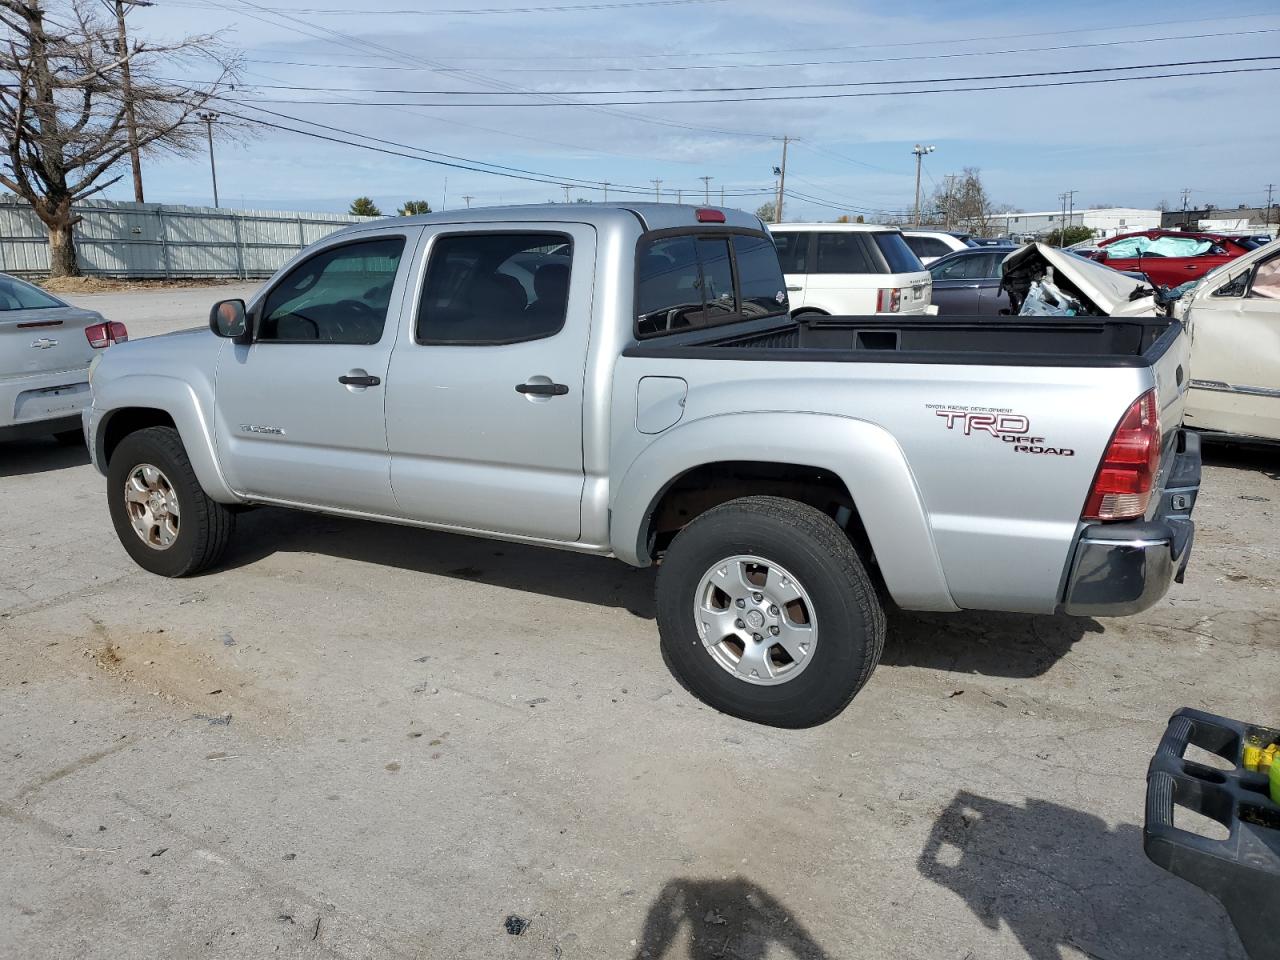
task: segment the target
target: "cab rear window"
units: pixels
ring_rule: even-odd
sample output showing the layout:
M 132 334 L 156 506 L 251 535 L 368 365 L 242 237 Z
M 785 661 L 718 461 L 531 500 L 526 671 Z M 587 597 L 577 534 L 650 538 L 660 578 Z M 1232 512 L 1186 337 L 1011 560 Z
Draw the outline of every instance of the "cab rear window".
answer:
M 785 284 L 775 248 L 767 237 L 719 232 L 714 234 L 686 234 L 658 237 L 642 243 L 639 250 L 636 291 L 636 333 L 639 339 L 771 315 L 784 315 L 789 311 Z

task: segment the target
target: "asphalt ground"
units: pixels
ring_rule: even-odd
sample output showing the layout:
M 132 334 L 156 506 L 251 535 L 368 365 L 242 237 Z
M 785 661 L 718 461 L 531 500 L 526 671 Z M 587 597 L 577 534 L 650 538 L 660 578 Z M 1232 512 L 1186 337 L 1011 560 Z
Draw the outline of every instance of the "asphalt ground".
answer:
M 608 560 L 267 508 L 244 514 L 225 565 L 202 577 L 172 582 L 141 572 L 121 550 L 107 517 L 104 484 L 81 451 L 30 440 L 0 452 L 0 957 L 739 958 L 1243 958 L 1225 913 L 1210 897 L 1148 863 L 1141 845 L 1145 767 L 1172 710 L 1184 705 L 1275 724 L 1280 656 L 1279 454 L 1210 447 L 1197 514 L 1198 536 L 1186 582 L 1143 616 L 1111 621 L 977 613 L 891 616 L 885 660 L 867 687 L 838 719 L 809 731 L 784 731 L 737 722 L 698 703 L 672 678 L 657 648 L 652 575 Z M 127 322 L 135 337 L 204 323 L 211 300 L 237 294 L 225 288 L 70 297 Z M 530 922 L 518 937 L 503 926 L 511 915 Z

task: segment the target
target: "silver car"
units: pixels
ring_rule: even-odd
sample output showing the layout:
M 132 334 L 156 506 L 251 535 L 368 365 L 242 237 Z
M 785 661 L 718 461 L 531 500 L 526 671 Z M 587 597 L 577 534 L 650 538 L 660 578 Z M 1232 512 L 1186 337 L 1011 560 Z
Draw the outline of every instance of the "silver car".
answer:
M 108 322 L 98 312 L 75 307 L 34 285 L 8 275 L 0 274 L 0 441 L 40 435 L 54 435 L 61 443 L 83 443 L 81 412 L 92 400 L 87 374 L 94 357 L 111 344 L 128 340 L 124 323 Z

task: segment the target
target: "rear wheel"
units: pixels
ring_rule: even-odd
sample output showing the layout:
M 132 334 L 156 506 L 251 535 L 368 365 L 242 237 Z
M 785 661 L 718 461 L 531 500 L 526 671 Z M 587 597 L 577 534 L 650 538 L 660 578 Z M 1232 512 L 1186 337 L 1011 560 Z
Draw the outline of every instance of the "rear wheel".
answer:
M 884 613 L 858 555 L 846 535 L 830 517 L 809 505 L 777 497 L 751 497 L 730 501 L 699 516 L 674 539 L 660 568 L 657 585 L 659 626 L 664 651 L 676 675 L 695 695 L 719 710 L 750 720 L 781 727 L 804 727 L 822 723 L 838 714 L 864 685 L 880 659 L 885 635 Z
M 112 521 L 122 545 L 138 565 L 151 572 L 168 578 L 192 575 L 216 563 L 224 552 L 234 527 L 234 512 L 208 497 L 198 482 L 177 431 L 170 427 L 150 427 L 126 436 L 112 454 L 108 469 L 108 500 Z

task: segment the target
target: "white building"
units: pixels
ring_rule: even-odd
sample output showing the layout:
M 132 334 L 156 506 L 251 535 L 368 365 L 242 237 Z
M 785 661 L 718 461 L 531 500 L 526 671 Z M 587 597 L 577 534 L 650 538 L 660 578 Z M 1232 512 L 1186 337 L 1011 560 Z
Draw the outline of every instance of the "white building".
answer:
M 1154 209 L 1128 208 L 1118 208 L 1078 209 L 1072 212 L 1065 222 L 1061 210 L 1040 212 L 1020 212 L 1001 215 L 1005 223 L 1005 235 L 1020 237 L 1036 237 L 1043 236 L 1065 224 L 1069 226 L 1083 226 L 1093 229 L 1094 237 L 1100 239 L 1120 234 L 1161 227 L 1161 211 Z

